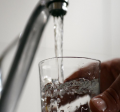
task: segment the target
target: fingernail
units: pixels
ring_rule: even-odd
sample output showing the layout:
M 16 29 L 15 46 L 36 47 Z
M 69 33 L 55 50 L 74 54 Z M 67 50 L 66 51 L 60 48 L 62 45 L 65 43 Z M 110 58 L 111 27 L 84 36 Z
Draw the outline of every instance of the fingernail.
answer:
M 104 100 L 100 98 L 94 98 L 91 100 L 93 104 L 100 112 L 104 112 L 106 110 L 107 106 Z

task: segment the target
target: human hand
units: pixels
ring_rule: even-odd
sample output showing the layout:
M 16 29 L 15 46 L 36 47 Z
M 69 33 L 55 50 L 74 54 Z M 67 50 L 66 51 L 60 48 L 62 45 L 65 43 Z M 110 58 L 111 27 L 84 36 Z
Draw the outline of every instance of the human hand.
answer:
M 100 80 L 101 94 L 91 99 L 90 104 L 90 105 L 92 112 L 118 112 L 120 109 L 120 59 L 113 59 L 115 60 L 108 61 L 101 64 L 101 73 Z
M 118 112 L 120 109 L 120 74 L 119 76 L 120 72 L 120 59 L 115 59 L 113 60 L 101 63 L 101 67 L 100 84 L 100 90 L 101 94 L 91 99 L 90 103 L 90 107 L 92 111 L 93 112 Z M 78 71 L 73 74 L 64 81 L 67 81 L 75 79 L 80 78 L 82 73 L 87 69 L 85 68 L 84 68 L 81 74 L 81 71 Z

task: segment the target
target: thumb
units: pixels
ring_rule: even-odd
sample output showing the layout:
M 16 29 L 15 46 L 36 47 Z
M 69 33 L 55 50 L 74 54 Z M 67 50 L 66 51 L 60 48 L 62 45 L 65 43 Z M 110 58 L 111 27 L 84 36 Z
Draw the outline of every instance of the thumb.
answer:
M 120 109 L 120 74 L 118 77 L 110 87 L 105 91 L 101 94 L 91 99 L 90 103 L 90 107 L 92 111 L 93 112 L 118 112 Z

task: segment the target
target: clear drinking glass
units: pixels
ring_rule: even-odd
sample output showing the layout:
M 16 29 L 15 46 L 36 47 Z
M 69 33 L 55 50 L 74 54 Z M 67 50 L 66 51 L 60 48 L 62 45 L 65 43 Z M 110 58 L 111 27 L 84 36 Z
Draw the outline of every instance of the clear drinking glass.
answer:
M 52 58 L 44 60 L 39 63 L 40 82 L 41 106 L 41 111 L 44 112 L 90 112 L 89 102 L 91 98 L 99 94 L 100 89 L 99 85 L 100 73 L 100 61 L 98 60 L 88 58 L 80 57 L 58 57 L 56 58 Z

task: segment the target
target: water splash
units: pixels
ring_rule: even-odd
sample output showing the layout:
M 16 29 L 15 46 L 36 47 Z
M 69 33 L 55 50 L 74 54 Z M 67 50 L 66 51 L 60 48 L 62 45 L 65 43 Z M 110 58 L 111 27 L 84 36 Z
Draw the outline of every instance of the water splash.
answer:
M 58 83 L 58 80 L 56 79 L 52 79 L 54 84 L 50 83 L 46 84 L 42 90 L 42 100 L 41 98 L 42 106 L 42 112 L 74 112 L 91 112 L 89 106 L 89 102 L 91 98 L 99 93 L 99 80 L 97 79 L 90 80 L 82 78 L 80 78 L 78 79 L 63 83 Z M 48 110 L 45 110 L 46 109 Z

